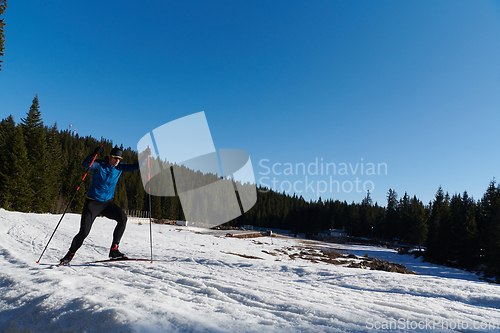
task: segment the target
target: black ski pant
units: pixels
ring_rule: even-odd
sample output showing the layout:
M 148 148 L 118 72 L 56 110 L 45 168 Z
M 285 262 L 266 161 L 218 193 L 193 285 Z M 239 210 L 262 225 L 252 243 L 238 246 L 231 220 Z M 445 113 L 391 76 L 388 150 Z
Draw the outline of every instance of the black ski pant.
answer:
M 87 198 L 85 202 L 81 217 L 80 230 L 73 240 L 69 252 L 74 253 L 79 249 L 90 232 L 93 222 L 98 215 L 101 215 L 118 222 L 114 230 L 112 244 L 119 244 L 126 227 L 127 217 L 123 209 L 111 200 L 103 202 L 92 200 Z

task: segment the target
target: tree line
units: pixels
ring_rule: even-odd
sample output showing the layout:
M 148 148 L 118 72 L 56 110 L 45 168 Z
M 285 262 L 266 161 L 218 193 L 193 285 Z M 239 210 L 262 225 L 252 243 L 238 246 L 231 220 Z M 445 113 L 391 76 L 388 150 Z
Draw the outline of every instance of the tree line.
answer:
M 256 204 L 246 213 L 226 224 L 236 226 L 248 224 L 262 227 L 284 229 L 311 236 L 329 229 L 344 229 L 349 236 L 390 241 L 425 247 L 425 258 L 429 261 L 483 271 L 500 277 L 500 186 L 493 180 L 480 200 L 476 201 L 465 192 L 451 196 L 439 187 L 433 200 L 426 205 L 415 196 L 411 197 L 406 193 L 400 198 L 395 190 L 389 188 L 386 207 L 373 203 L 369 192 L 360 203 L 332 200 L 305 201 L 304 197 L 276 192 L 263 187 L 258 187 Z M 87 137 L 73 136 L 69 130 L 59 130 L 56 124 L 49 126 L 44 125 L 37 95 L 25 117 L 17 125 L 11 115 L 0 122 L 0 207 L 15 211 L 62 213 L 75 193 L 77 193 L 68 211 L 79 213 L 83 207 L 87 191 L 91 182 L 91 172 L 85 179 L 79 191 L 75 192 L 85 171 L 81 165 L 84 158 L 92 153 L 96 146 L 102 144 L 106 153 L 114 146 L 110 140 Z M 149 197 L 143 186 L 140 172 L 123 173 L 116 187 L 115 200 L 124 210 L 149 210 Z M 184 220 L 184 216 L 178 196 L 151 196 L 152 216 L 156 219 Z M 193 173 L 187 179 L 194 183 L 182 185 L 189 188 L 195 188 L 207 182 L 207 177 Z M 133 149 L 120 147 L 123 151 L 123 163 L 133 163 L 137 162 L 137 154 Z M 208 181 L 213 182 L 215 177 L 210 174 Z
M 348 204 L 346 201 L 330 200 L 307 201 L 300 197 L 279 193 L 263 188 L 259 188 L 257 204 L 245 214 L 232 221 L 231 225 L 240 225 L 251 224 L 262 227 L 286 229 L 296 233 L 305 233 L 308 238 L 329 229 L 344 229 L 350 237 L 363 237 L 372 242 L 398 243 L 425 249 L 422 253 L 427 261 L 473 270 L 483 271 L 492 276 L 500 277 L 500 186 L 493 179 L 482 198 L 476 201 L 466 193 L 450 195 L 439 187 L 433 200 L 425 205 L 416 196 L 410 197 L 406 192 L 401 199 L 395 190 L 389 189 L 387 196 L 387 205 L 383 207 L 372 201 L 369 191 L 361 202 Z
M 0 207 L 6 209 L 27 212 L 39 212 L 62 213 L 75 193 L 77 194 L 69 207 L 69 212 L 80 212 L 83 207 L 87 191 L 91 183 L 91 172 L 85 179 L 77 193 L 76 190 L 82 180 L 85 170 L 81 165 L 84 158 L 92 153 L 96 147 L 102 144 L 105 152 L 109 152 L 113 146 L 112 142 L 102 138 L 98 140 L 91 137 L 83 137 L 72 135 L 69 130 L 61 130 L 57 129 L 57 123 L 51 126 L 45 126 L 42 119 L 38 97 L 36 95 L 26 116 L 17 125 L 12 115 L 0 121 Z M 140 173 L 124 173 L 117 185 L 115 195 L 115 201 L 125 209 L 136 210 L 144 210 L 148 207 L 147 194 L 143 189 Z M 123 151 L 123 163 L 137 163 L 137 153 L 129 148 L 125 149 L 120 146 Z

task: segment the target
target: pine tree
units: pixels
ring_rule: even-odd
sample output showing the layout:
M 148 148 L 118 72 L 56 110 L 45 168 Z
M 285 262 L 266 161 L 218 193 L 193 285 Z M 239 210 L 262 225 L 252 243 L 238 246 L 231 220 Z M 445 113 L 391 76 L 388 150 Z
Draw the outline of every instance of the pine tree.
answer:
M 427 250 L 425 255 L 431 260 L 436 260 L 440 257 L 439 232 L 440 225 L 442 218 L 444 202 L 444 193 L 442 187 L 440 187 L 436 193 L 435 198 L 432 204 L 431 211 L 428 221 L 428 237 L 426 243 Z
M 180 200 L 178 196 L 174 196 L 176 197 L 169 197 L 169 199 L 167 203 L 168 205 L 168 211 L 167 218 L 174 220 L 181 220 L 182 218 L 182 210 Z
M 151 201 L 151 207 L 152 217 L 153 217 L 157 219 L 161 219 L 162 217 L 161 197 L 156 196 L 152 196 Z M 148 209 L 149 211 L 149 206 Z
M 428 230 L 426 222 L 427 218 L 426 216 L 424 207 L 421 201 L 415 196 L 411 199 L 408 209 L 408 234 L 407 238 L 411 244 L 420 246 L 424 244 L 426 239 Z
M 374 223 L 375 221 L 374 210 L 372 206 L 373 202 L 370 195 L 370 191 L 367 191 L 367 195 L 362 201 L 360 207 L 360 223 L 359 228 L 360 228 L 359 232 L 364 236 L 373 238 L 374 234 L 374 227 L 375 229 Z
M 59 205 L 60 194 L 62 194 L 63 161 L 61 146 L 59 139 L 59 134 L 57 130 L 57 122 L 53 126 L 48 129 L 47 136 L 47 157 L 48 165 L 50 165 L 50 172 L 48 172 L 47 177 L 48 183 L 50 184 L 48 198 L 50 198 L 48 208 L 51 213 L 59 213 L 63 209 Z
M 465 190 L 463 194 L 460 209 L 461 218 L 454 221 L 461 223 L 457 225 L 457 245 L 458 243 L 457 251 L 459 264 L 463 267 L 473 268 L 473 266 L 477 265 L 480 257 L 480 247 L 475 214 L 476 210 L 476 206 L 474 201 Z
M 21 125 L 23 129 L 29 164 L 29 185 L 31 189 L 33 197 L 33 210 L 36 212 L 46 212 L 50 204 L 48 178 L 46 131 L 43 126 L 41 115 L 39 108 L 38 96 L 36 94 L 26 118 L 21 119 Z
M 386 220 L 386 237 L 392 239 L 396 237 L 396 228 L 399 223 L 398 206 L 398 196 L 395 190 L 389 189 L 387 197 Z
M 453 238 L 451 237 L 452 231 L 450 201 L 448 193 L 444 194 L 443 188 L 439 187 L 435 197 L 435 199 L 430 210 L 430 215 L 428 221 L 428 237 L 426 243 L 427 250 L 426 255 L 427 259 L 442 264 L 446 263 L 450 258 Z
M 118 182 L 115 189 L 115 197 L 114 199 L 115 203 L 123 209 L 126 210 L 128 209 L 128 200 L 126 191 L 126 187 L 124 179 L 120 178 Z
M 6 179 L 9 175 L 8 171 L 4 169 L 8 164 L 7 157 L 7 143 L 11 140 L 11 136 L 14 134 L 15 128 L 15 122 L 11 114 L 8 118 L 4 119 L 0 123 L 0 208 L 5 206 L 4 202 L 7 200 L 7 190 Z
M 65 178 L 63 182 L 63 190 L 65 194 L 66 201 L 66 205 L 75 194 L 75 197 L 69 209 L 74 212 L 80 212 L 83 208 L 86 197 L 86 193 L 91 183 L 92 176 L 90 171 L 78 191 L 75 192 L 79 185 L 86 170 L 82 166 L 82 162 L 87 155 L 83 142 L 78 140 L 79 141 L 72 141 L 73 145 L 70 145 L 67 169 L 65 173 Z
M 404 195 L 400 200 L 399 205 L 399 223 L 396 228 L 396 237 L 400 239 L 409 240 L 408 226 L 409 218 L 410 199 L 406 191 Z
M 28 179 L 29 175 L 26 170 L 28 163 L 27 152 L 24 141 L 22 130 L 20 126 L 15 126 L 11 134 L 7 139 L 6 144 L 5 155 L 2 160 L 1 175 L 4 187 L 2 202 L 2 206 L 7 209 L 25 212 L 31 211 L 32 203 L 32 193 L 29 187 Z
M 4 57 L 4 41 L 5 43 L 4 28 L 5 24 L 3 18 L 1 18 L 0 21 L 0 57 Z M 0 17 L 2 16 L 5 11 L 7 7 L 7 0 L 0 0 Z M 0 58 L 0 72 L 1 70 L 1 66 L 3 61 Z
M 500 279 L 500 187 L 496 185 L 495 179 L 490 184 L 482 200 L 484 219 L 484 229 L 482 232 L 482 238 L 484 239 L 485 251 L 485 260 L 490 274 L 495 275 Z
M 126 173 L 121 176 L 125 179 L 127 196 L 128 200 L 128 209 L 135 210 L 143 210 L 144 202 L 144 190 L 141 178 L 140 172 L 135 172 L 131 173 Z

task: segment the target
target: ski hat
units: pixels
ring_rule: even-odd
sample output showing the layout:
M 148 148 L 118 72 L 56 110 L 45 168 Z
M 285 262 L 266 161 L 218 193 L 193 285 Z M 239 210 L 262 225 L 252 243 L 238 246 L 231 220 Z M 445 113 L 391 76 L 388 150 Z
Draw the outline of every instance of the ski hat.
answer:
M 121 157 L 123 156 L 122 152 L 123 151 L 116 147 L 111 150 L 110 155 L 114 156 Z

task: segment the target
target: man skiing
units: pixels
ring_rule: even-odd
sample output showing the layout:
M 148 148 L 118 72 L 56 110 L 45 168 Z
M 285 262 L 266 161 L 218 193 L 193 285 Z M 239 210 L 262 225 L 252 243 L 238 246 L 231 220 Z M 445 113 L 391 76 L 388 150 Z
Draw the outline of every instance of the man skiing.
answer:
M 123 151 L 116 147 L 111 150 L 110 154 L 102 160 L 96 160 L 92 163 L 95 157 L 102 152 L 103 146 L 95 147 L 94 153 L 86 157 L 82 163 L 82 167 L 89 168 L 93 171 L 92 176 L 92 182 L 87 194 L 87 198 L 85 202 L 81 217 L 80 229 L 77 235 L 74 237 L 68 252 L 59 262 L 63 265 L 67 265 L 73 258 L 76 252 L 81 246 L 88 235 L 95 219 L 99 214 L 118 222 L 114 230 L 112 243 L 109 254 L 110 259 L 128 258 L 118 250 L 119 244 L 126 227 L 127 217 L 123 209 L 116 204 L 113 200 L 116 185 L 122 173 L 136 171 L 140 169 L 139 163 L 127 164 L 121 162 L 123 155 Z M 152 152 L 147 148 L 144 152 L 140 154 L 139 160 L 141 160 Z

